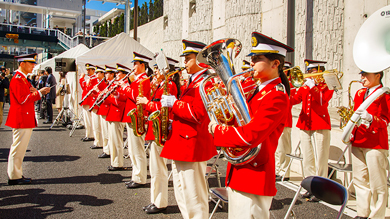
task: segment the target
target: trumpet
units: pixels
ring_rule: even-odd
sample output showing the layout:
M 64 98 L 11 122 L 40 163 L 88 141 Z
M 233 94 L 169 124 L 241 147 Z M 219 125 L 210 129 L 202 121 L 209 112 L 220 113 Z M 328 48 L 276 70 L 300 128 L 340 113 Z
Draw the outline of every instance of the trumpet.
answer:
M 150 114 L 148 118 L 149 121 L 152 121 L 153 127 L 153 133 L 155 137 L 155 141 L 158 146 L 163 147 L 163 146 L 167 139 L 169 130 L 168 131 L 169 125 L 169 111 L 168 107 L 161 107 L 161 111 L 159 110 L 156 111 Z M 186 69 L 182 67 L 177 70 L 171 73 L 167 73 L 166 78 L 165 76 L 163 91 L 163 95 L 169 95 L 168 88 L 168 86 L 169 78 L 175 74 L 180 72 Z
M 88 111 L 91 112 L 95 106 L 100 106 L 101 104 L 98 105 L 98 104 L 103 97 L 109 89 L 111 86 L 115 81 L 116 80 L 111 80 L 113 81 L 110 81 L 107 87 L 99 94 L 94 103 L 89 109 Z
M 290 79 L 293 86 L 297 88 L 302 87 L 305 82 L 305 80 L 303 79 L 313 77 L 317 84 L 326 82 L 325 81 L 323 75 L 330 74 L 336 75 L 338 80 L 340 80 L 343 76 L 343 72 L 339 72 L 339 71 L 335 69 L 331 70 L 327 70 L 323 72 L 316 73 L 312 73 L 304 74 L 302 72 L 298 66 L 296 66 L 294 67 L 283 71 L 291 71 L 290 74 Z
M 133 130 L 135 136 L 142 136 L 146 131 L 144 113 L 143 108 L 143 104 L 137 104 L 136 107 L 128 112 L 127 116 L 130 116 L 132 122 L 131 123 Z M 139 93 L 138 97 L 144 97 L 143 92 L 143 85 L 142 85 L 144 81 L 148 80 L 156 74 L 153 74 L 151 75 L 140 82 L 139 87 Z

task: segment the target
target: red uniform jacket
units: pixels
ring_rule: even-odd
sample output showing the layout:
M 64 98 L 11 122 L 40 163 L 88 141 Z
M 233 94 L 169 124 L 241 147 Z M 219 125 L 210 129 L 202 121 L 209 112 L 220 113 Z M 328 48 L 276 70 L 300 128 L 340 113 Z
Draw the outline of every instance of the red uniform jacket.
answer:
M 261 149 L 257 156 L 249 163 L 244 165 L 236 166 L 229 163 L 228 165 L 227 174 L 231 174 L 230 181 L 228 186 L 236 190 L 248 193 L 265 196 L 272 196 L 276 195 L 275 178 L 275 160 L 274 155 L 278 144 L 278 140 L 284 128 L 286 120 L 288 108 L 288 96 L 283 89 L 279 90 L 283 86 L 278 86 L 282 81 L 278 78 L 268 84 L 249 101 L 248 105 L 252 115 L 252 121 L 246 125 L 239 127 L 217 126 L 214 133 L 214 142 L 215 146 L 252 148 L 257 146 L 262 143 Z M 227 175 L 226 180 L 227 185 L 229 176 Z
M 390 120 L 390 95 L 384 94 L 379 97 L 367 108 L 367 112 L 373 116 L 373 120 L 368 128 L 363 124 L 357 128 L 355 127 L 352 132 L 352 136 L 351 143 L 352 141 L 352 146 L 364 148 L 380 149 L 384 149 L 388 150 L 388 139 L 387 126 Z M 366 87 L 362 89 L 358 90 L 355 96 L 354 101 L 355 103 L 354 108 L 355 112 L 363 102 L 366 91 Z M 376 89 L 383 87 L 382 85 Z
M 121 122 L 123 121 L 124 114 L 125 112 L 126 98 L 125 98 L 121 95 L 124 91 L 124 90 L 120 85 L 106 100 L 107 104 L 109 104 L 109 108 L 108 113 L 106 119 L 106 121 L 110 121 Z M 113 87 L 115 86 L 114 84 Z
M 158 86 L 154 93 L 154 94 L 149 102 L 145 107 L 145 108 L 148 113 L 149 114 L 155 112 L 153 111 L 161 110 L 161 103 L 160 101 L 163 94 L 163 86 L 161 85 L 159 86 Z M 154 140 L 155 138 L 154 134 L 153 133 L 153 128 L 152 121 L 148 121 L 148 128 L 145 140 Z M 169 81 L 168 88 L 168 93 L 177 97 L 177 93 L 178 93 L 177 89 L 176 84 L 171 81 Z M 169 110 L 169 116 L 170 120 L 172 117 L 172 113 L 170 108 Z
M 302 130 L 319 130 L 326 129 L 331 130 L 331 125 L 330 118 L 328 110 L 328 103 L 332 97 L 334 90 L 329 90 L 326 84 L 322 82 L 322 84 L 317 85 L 311 89 L 307 86 L 300 87 L 295 95 L 291 99 L 291 104 L 293 105 L 298 104 L 302 102 L 302 109 L 297 123 L 297 127 Z
M 193 80 L 181 95 L 180 99 L 174 103 L 172 110 L 174 115 L 173 118 L 172 129 L 165 144 L 160 156 L 169 159 L 190 162 L 199 162 L 208 160 L 217 154 L 213 141 L 212 135 L 208 131 L 208 125 L 210 121 L 199 92 L 199 84 L 206 74 L 201 74 Z
M 82 92 L 82 100 L 88 92 L 92 89 L 94 88 L 94 87 L 98 82 L 99 81 L 96 75 L 92 75 L 86 81 L 85 77 L 80 78 L 79 81 L 81 87 L 83 91 Z M 81 106 L 86 105 L 90 106 L 94 104 L 94 98 L 96 101 L 96 94 L 92 94 L 87 97 L 87 98 L 81 105 Z
M 145 74 L 147 73 L 143 73 L 138 76 L 136 80 L 131 83 L 130 86 L 126 87 L 125 89 L 121 90 L 121 92 L 124 96 L 122 97 L 127 97 L 126 102 L 125 113 L 122 122 L 131 123 L 131 117 L 126 115 L 130 112 L 129 111 L 135 108 L 136 108 L 136 99 L 139 95 L 139 90 L 140 82 L 142 82 L 143 89 L 143 96 L 149 99 L 150 99 L 150 90 L 151 92 L 150 85 L 150 80 L 143 80 L 148 78 L 149 77 Z M 144 115 L 147 119 L 147 113 L 144 113 Z M 145 105 L 144 108 L 145 110 Z
M 109 110 L 109 106 L 110 106 L 108 101 L 104 101 L 100 106 L 98 109 L 97 114 L 98 115 L 107 116 Z M 104 91 L 103 90 L 107 87 L 109 82 L 107 80 L 106 82 L 102 82 L 98 87 L 100 91 L 99 93 L 97 93 L 96 97 L 100 95 L 100 93 Z
M 17 70 L 15 74 L 10 83 L 9 90 L 10 88 L 10 103 L 11 103 L 7 120 L 5 125 L 15 129 L 22 128 L 32 128 L 36 127 L 36 123 L 34 107 L 34 102 L 41 99 L 40 95 L 38 91 L 31 93 L 30 90 L 31 85 L 26 78 L 23 73 Z

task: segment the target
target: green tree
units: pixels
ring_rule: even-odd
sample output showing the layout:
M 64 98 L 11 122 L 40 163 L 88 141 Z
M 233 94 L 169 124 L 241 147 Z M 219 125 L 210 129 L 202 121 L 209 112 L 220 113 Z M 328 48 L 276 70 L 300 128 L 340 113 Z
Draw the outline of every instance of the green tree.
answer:
M 149 0 L 149 17 L 150 21 L 154 20 L 155 18 L 154 3 L 153 4 L 152 0 Z
M 118 25 L 118 27 L 117 34 L 123 32 L 124 32 L 124 13 L 122 13 L 119 18 Z

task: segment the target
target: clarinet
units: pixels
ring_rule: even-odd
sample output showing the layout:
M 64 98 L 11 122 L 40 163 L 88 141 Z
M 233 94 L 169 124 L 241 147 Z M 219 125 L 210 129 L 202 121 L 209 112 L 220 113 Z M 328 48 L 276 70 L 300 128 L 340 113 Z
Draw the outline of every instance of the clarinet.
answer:
M 98 96 L 93 105 L 92 104 L 92 108 L 91 106 L 88 111 L 91 112 L 95 106 L 97 106 L 98 103 L 101 99 L 105 93 L 106 92 L 101 92 Z M 109 89 L 111 85 L 116 81 L 114 80 L 112 80 L 112 82 L 111 80 L 106 88 L 107 89 Z
M 113 85 L 113 88 L 106 93 L 105 92 L 105 96 L 97 103 L 97 105 L 99 108 L 100 106 L 111 94 L 112 93 L 120 86 L 117 83 L 114 87 Z M 128 79 L 129 76 L 133 73 L 134 69 L 132 71 L 128 73 L 125 77 L 120 80 L 120 81 L 124 81 Z M 94 108 L 92 107 L 89 109 L 91 110 Z
M 105 82 L 105 78 L 104 78 L 90 90 L 89 91 L 79 103 L 80 106 L 91 94 L 92 94 L 93 90 L 99 86 L 104 80 Z

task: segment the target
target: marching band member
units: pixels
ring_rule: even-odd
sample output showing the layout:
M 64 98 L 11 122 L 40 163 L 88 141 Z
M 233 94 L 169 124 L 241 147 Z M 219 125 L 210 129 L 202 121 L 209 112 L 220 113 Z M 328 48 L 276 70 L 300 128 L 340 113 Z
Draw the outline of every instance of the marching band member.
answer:
M 5 125 L 11 127 L 13 130 L 13 144 L 11 145 L 8 160 L 8 184 L 13 185 L 30 184 L 32 180 L 31 178 L 24 178 L 23 173 L 22 164 L 33 129 L 37 126 L 37 121 L 35 117 L 34 102 L 40 100 L 42 96 L 50 92 L 50 87 L 41 88 L 39 91 L 33 87 L 27 80 L 27 74 L 31 73 L 36 63 L 36 59 L 37 53 L 19 56 L 15 57 L 19 63 L 19 67 L 16 71 L 10 83 L 9 90 L 10 88 L 10 99 L 11 103 L 7 120 Z
M 108 133 L 108 129 L 109 123 L 106 119 L 109 110 L 110 104 L 106 101 L 104 101 L 98 109 L 97 114 L 98 115 L 100 116 L 101 130 L 103 141 L 103 153 L 99 155 L 98 154 L 98 158 L 109 158 L 110 156 L 110 150 Z M 104 92 L 110 82 L 115 79 L 115 68 L 112 68 L 106 65 L 105 68 L 101 70 L 105 71 L 105 79 L 106 81 L 100 84 L 98 88 L 99 92 L 99 93 Z M 101 68 L 99 67 L 97 66 L 97 68 Z
M 86 136 L 80 140 L 84 141 L 94 141 L 92 126 L 92 116 L 90 112 L 88 110 L 93 103 L 91 100 L 92 98 L 90 95 L 81 105 L 83 109 L 83 113 L 84 123 L 86 131 Z M 89 63 L 85 64 L 85 66 L 88 76 L 88 78 L 85 78 L 85 73 L 81 73 L 79 81 L 82 91 L 82 98 L 83 100 L 85 96 L 89 91 L 89 90 L 93 88 L 91 81 L 96 80 L 96 76 L 94 74 L 95 70 L 95 66 Z
M 278 146 L 275 153 L 275 159 L 276 177 L 276 181 L 281 181 L 284 174 L 284 180 L 288 181 L 289 179 L 290 173 L 290 169 L 287 169 L 288 165 L 290 161 L 290 158 L 285 155 L 291 153 L 291 141 L 292 119 L 292 106 L 289 102 L 289 107 L 288 114 L 286 122 L 286 125 L 279 139 Z M 290 71 L 284 71 L 284 70 L 288 69 L 292 67 L 292 63 L 285 61 L 283 69 L 283 70 L 286 75 L 288 79 L 290 75 Z M 291 82 L 289 82 L 290 86 L 290 95 L 289 99 L 291 99 L 294 95 L 296 91 L 296 89 L 292 86 Z
M 318 81 L 308 78 L 303 86 L 299 88 L 297 92 L 291 99 L 291 104 L 294 105 L 302 102 L 302 109 L 296 126 L 300 129 L 300 137 L 303 161 L 304 176 L 316 176 L 327 177 L 328 169 L 328 162 L 330 143 L 330 136 L 331 124 L 328 109 L 328 103 L 332 97 L 334 91 L 329 89 L 324 81 Z M 308 73 L 319 73 L 325 70 L 325 62 L 305 59 Z M 315 202 L 319 200 L 314 196 L 308 192 L 301 196 Z M 312 143 L 312 136 L 315 140 L 315 144 Z
M 208 218 L 208 212 L 209 210 L 207 185 L 205 179 L 207 161 L 217 154 L 212 141 L 212 136 L 208 133 L 207 128 L 209 120 L 199 92 L 199 84 L 207 74 L 207 70 L 200 67 L 196 62 L 196 56 L 206 44 L 194 41 L 182 40 L 184 52 L 181 56 L 185 58 L 184 63 L 190 77 L 188 85 L 181 95 L 178 101 L 174 95 L 162 95 L 161 107 L 168 107 L 172 108 L 173 116 L 172 130 L 167 140 L 161 153 L 161 156 L 168 159 L 172 159 L 172 168 L 175 197 L 182 215 L 184 219 L 193 218 Z
M 353 180 L 356 193 L 357 213 L 359 219 L 370 218 L 385 218 L 386 207 L 388 195 L 387 180 L 388 158 L 388 139 L 387 126 L 390 120 L 390 95 L 386 94 L 379 97 L 365 110 L 357 110 L 364 100 L 378 89 L 383 87 L 382 82 L 383 72 L 373 73 L 362 72 L 360 72 L 363 85 L 364 88 L 357 91 L 354 100 L 355 104 L 354 107 L 355 113 L 360 115 L 362 120 L 362 125 L 352 131 L 352 150 Z
M 251 65 L 254 69 L 254 73 L 253 77 L 258 80 L 259 85 L 251 97 L 247 100 L 249 108 L 252 113 L 252 120 L 248 124 L 238 127 L 230 127 L 223 125 L 217 125 L 216 121 L 212 120 L 209 125 L 209 130 L 214 136 L 214 142 L 215 146 L 228 147 L 239 147 L 243 148 L 252 147 L 256 147 L 261 143 L 261 149 L 257 156 L 249 163 L 237 166 L 237 165 L 228 164 L 226 183 L 229 199 L 229 218 L 269 218 L 269 211 L 273 197 L 276 193 L 275 180 L 275 163 L 274 156 L 278 140 L 284 128 L 288 109 L 288 99 L 289 87 L 288 80 L 282 70 L 286 53 L 294 51 L 290 47 L 260 33 L 252 32 L 252 49 L 249 55 L 251 58 Z
M 155 137 L 153 133 L 153 128 L 152 121 L 149 121 L 148 131 L 145 138 L 146 141 L 150 140 L 152 142 L 150 146 L 149 168 L 151 177 L 151 203 L 147 206 L 144 207 L 145 212 L 149 214 L 159 213 L 167 208 L 168 204 L 168 170 L 166 165 L 167 159 L 160 156 L 161 150 L 162 152 L 162 147 L 158 146 L 155 141 Z M 166 80 L 164 74 L 157 70 L 156 80 L 161 82 L 160 83 L 155 91 L 150 101 L 145 97 L 137 97 L 137 104 L 145 104 L 146 110 L 149 114 L 161 109 L 161 105 L 160 100 L 162 96 L 164 91 L 165 81 Z M 174 75 L 173 74 L 172 79 L 168 79 L 167 89 L 169 94 L 173 95 L 177 97 L 181 94 L 177 92 L 180 91 L 180 77 L 178 73 Z M 179 62 L 171 58 L 167 58 L 169 63 L 170 68 L 170 72 L 176 71 L 174 65 Z
M 128 151 L 132 164 L 132 177 L 131 181 L 125 183 L 127 188 L 131 189 L 134 188 L 142 187 L 146 184 L 147 174 L 147 160 L 145 150 L 145 134 L 139 136 L 135 136 L 130 116 L 126 116 L 131 109 L 137 108 L 136 102 L 136 98 L 142 94 L 139 93 L 140 89 L 140 86 L 143 86 L 141 91 L 143 96 L 149 99 L 150 97 L 150 78 L 149 80 L 146 70 L 151 75 L 151 70 L 148 65 L 148 64 L 152 59 L 139 53 L 133 52 L 134 56 L 132 63 L 134 64 L 134 71 L 135 77 L 133 82 L 129 85 L 123 88 L 123 93 L 127 98 L 124 118 L 123 119 L 123 123 L 125 121 L 128 132 Z M 144 108 L 144 104 L 142 107 Z
M 101 119 L 99 115 L 97 113 L 98 109 L 97 105 L 91 112 L 92 124 L 93 133 L 94 137 L 94 144 L 89 148 L 94 149 L 102 149 L 104 145 L 103 138 L 103 134 L 101 128 L 102 128 Z M 91 83 L 92 89 L 96 89 L 90 94 L 91 99 L 90 106 L 92 106 L 95 101 L 96 101 L 98 93 L 98 89 L 97 85 L 101 80 L 105 80 L 105 76 L 104 69 L 100 67 L 96 66 L 95 67 L 95 72 L 96 80 L 92 80 Z M 104 82 L 100 82 L 99 86 L 104 84 Z
M 125 111 L 126 97 L 122 96 L 123 91 L 123 87 L 119 86 L 110 95 L 106 100 L 109 104 L 109 108 L 106 119 L 109 123 L 108 128 L 108 133 L 111 165 L 108 168 L 109 171 L 114 171 L 125 170 L 124 166 L 123 147 L 123 136 L 125 125 L 123 121 Z M 120 86 L 120 81 L 125 80 L 124 84 L 128 84 L 127 79 L 124 79 L 127 71 L 123 68 L 119 68 L 117 67 L 116 79 L 115 83 Z M 111 67 L 106 66 L 106 70 L 107 68 L 116 69 Z M 111 88 L 111 90 L 115 88 Z

